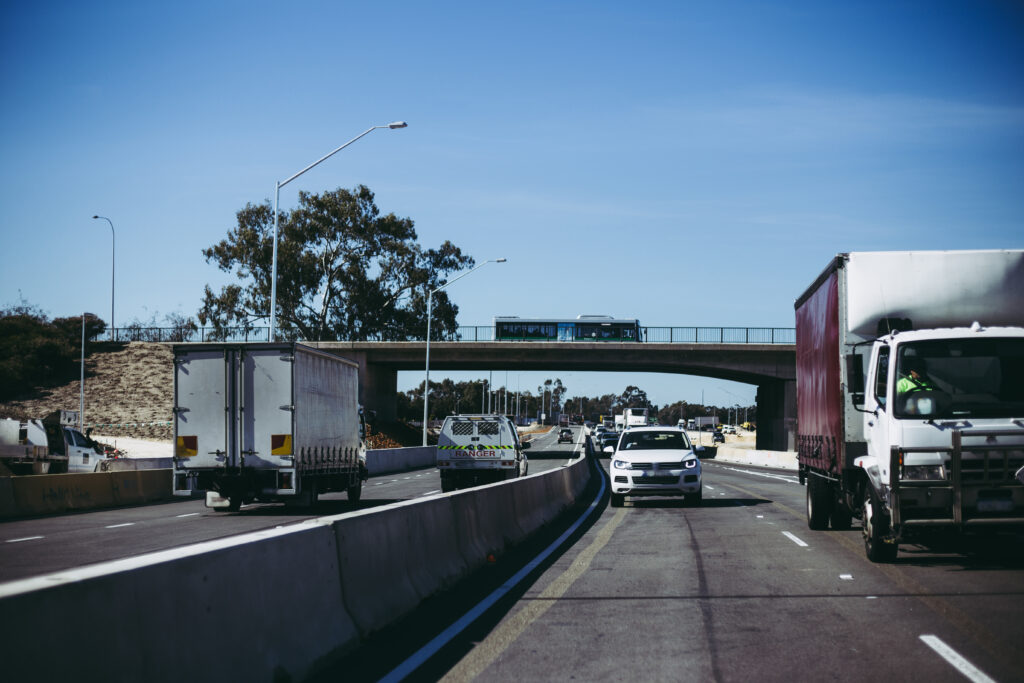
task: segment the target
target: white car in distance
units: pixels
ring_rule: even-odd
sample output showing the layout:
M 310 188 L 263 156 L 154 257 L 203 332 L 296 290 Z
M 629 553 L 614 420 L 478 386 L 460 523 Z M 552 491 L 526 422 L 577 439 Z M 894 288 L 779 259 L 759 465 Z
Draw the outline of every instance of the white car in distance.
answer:
M 621 435 L 615 448 L 608 446 L 603 451 L 611 455 L 611 507 L 622 507 L 627 496 L 683 496 L 687 503 L 700 504 L 702 497 L 702 480 L 699 454 L 704 451 L 703 447 L 694 448 L 685 432 L 677 428 L 661 426 L 631 428 Z

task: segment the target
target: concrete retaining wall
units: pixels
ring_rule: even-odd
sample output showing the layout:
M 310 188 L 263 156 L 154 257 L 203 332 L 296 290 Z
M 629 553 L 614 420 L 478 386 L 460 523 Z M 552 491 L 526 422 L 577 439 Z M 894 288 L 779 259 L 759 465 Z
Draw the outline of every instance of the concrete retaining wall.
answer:
M 74 680 L 79 681 L 142 680 L 150 681 L 219 680 L 274 681 L 301 680 L 318 671 L 372 633 L 414 611 L 424 598 L 453 584 L 487 562 L 487 554 L 502 552 L 563 512 L 582 493 L 590 477 L 589 463 L 583 458 L 570 466 L 517 480 L 229 538 L 0 585 L 0 652 L 6 681 Z M 82 634 L 101 634 L 100 641 Z

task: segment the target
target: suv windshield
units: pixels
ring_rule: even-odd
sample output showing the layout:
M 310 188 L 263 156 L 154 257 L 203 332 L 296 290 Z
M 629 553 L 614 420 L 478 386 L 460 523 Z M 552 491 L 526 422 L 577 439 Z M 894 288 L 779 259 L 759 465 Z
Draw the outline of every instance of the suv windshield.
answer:
M 665 431 L 633 431 L 625 432 L 619 450 L 666 450 L 670 449 L 685 450 L 691 447 L 687 436 L 679 430 Z
M 1024 339 L 957 339 L 907 343 L 900 348 L 897 362 L 895 416 L 906 418 L 1014 417 L 1024 413 Z

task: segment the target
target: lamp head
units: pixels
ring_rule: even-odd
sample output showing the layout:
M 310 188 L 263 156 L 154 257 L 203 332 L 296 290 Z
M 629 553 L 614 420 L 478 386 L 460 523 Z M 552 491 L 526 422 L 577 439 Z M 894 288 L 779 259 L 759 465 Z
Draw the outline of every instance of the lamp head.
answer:
M 507 261 L 507 259 L 505 258 L 499 258 L 494 261 L 497 263 L 503 263 Z
M 387 125 L 388 128 L 393 129 L 398 129 L 407 127 L 408 124 L 404 121 L 397 121 L 391 123 Z

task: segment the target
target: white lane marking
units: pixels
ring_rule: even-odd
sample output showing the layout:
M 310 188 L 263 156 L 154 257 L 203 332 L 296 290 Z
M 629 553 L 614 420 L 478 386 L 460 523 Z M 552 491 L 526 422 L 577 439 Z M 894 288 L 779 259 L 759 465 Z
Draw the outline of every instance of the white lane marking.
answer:
M 787 531 L 784 531 L 781 533 L 801 547 L 808 547 L 808 544 L 793 534 Z
M 42 539 L 45 537 L 40 535 L 33 536 L 13 539 L 9 539 L 4 542 L 8 543 L 15 543 L 34 540 Z
M 995 681 L 973 665 L 961 655 L 951 648 L 935 635 L 922 635 L 918 637 L 963 675 L 974 683 L 995 683 Z
M 842 580 L 851 581 L 853 580 L 853 578 L 852 574 L 842 574 L 838 577 Z
M 765 518 L 764 517 L 764 515 L 756 515 L 756 518 L 761 519 Z
M 180 518 L 181 518 L 200 515 L 201 513 L 196 512 L 194 513 L 190 513 L 178 515 L 175 517 Z
M 422 497 L 433 495 L 437 493 L 441 493 L 443 491 L 439 490 L 433 490 L 419 495 Z
M 125 527 L 135 525 L 134 521 L 129 523 L 124 523 L 106 526 L 105 528 L 109 529 Z
M 721 469 L 768 478 L 780 480 L 788 483 L 799 484 L 799 480 L 794 477 L 785 476 L 742 469 L 732 467 L 718 466 Z
M 708 490 L 715 490 L 714 487 L 708 485 L 704 485 L 704 489 L 705 488 Z
M 608 476 L 602 476 L 600 489 L 593 501 L 577 520 L 568 529 L 537 556 L 499 587 L 432 640 L 382 678 L 380 682 L 398 683 L 403 680 L 448 643 L 516 586 L 542 563 L 563 543 L 569 538 L 596 509 L 607 487 Z

